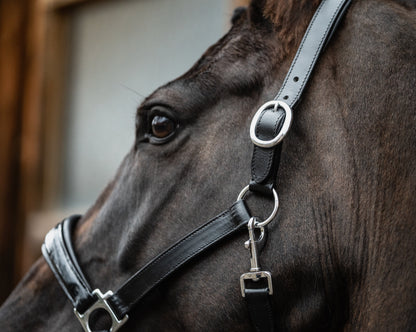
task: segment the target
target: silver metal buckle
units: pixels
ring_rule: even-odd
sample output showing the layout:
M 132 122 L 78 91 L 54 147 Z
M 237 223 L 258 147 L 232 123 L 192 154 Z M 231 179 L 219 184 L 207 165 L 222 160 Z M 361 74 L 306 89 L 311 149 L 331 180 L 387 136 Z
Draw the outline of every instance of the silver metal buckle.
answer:
M 250 130 L 250 136 L 253 143 L 259 147 L 268 148 L 272 147 L 280 143 L 285 136 L 289 130 L 292 122 L 292 111 L 288 104 L 282 101 L 278 100 L 273 100 L 268 102 L 267 102 L 260 107 L 254 116 L 251 123 Z M 272 139 L 267 141 L 259 139 L 256 135 L 255 129 L 258 121 L 263 111 L 273 106 L 275 112 L 280 106 L 285 112 L 285 119 L 282 127 L 279 133 Z
M 103 295 L 99 289 L 95 289 L 93 292 L 98 298 L 96 302 L 87 310 L 86 310 L 84 314 L 80 314 L 74 307 L 74 312 L 79 321 L 86 332 L 93 332 L 89 325 L 89 320 L 90 316 L 94 311 L 98 309 L 102 309 L 106 311 L 110 316 L 112 321 L 112 325 L 109 332 L 114 332 L 118 330 L 128 319 L 128 315 L 125 315 L 120 321 L 117 317 L 107 301 L 105 300 L 113 295 L 112 291 L 108 291 Z
M 270 272 L 266 271 L 258 271 L 256 272 L 248 272 L 241 275 L 240 278 L 241 293 L 244 298 L 245 296 L 245 288 L 246 290 L 245 284 L 245 280 L 249 279 L 255 281 L 257 281 L 263 278 L 266 278 L 268 283 L 269 295 L 272 295 L 273 293 L 272 277 Z

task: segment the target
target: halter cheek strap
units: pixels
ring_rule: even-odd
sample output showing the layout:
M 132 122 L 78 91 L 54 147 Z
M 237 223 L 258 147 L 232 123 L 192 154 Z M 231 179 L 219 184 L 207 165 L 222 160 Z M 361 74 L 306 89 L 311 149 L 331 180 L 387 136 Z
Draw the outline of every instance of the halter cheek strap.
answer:
M 291 120 L 291 109 L 297 106 L 319 56 L 328 43 L 350 4 L 352 0 L 323 0 L 314 15 L 303 38 L 286 77 L 280 90 L 274 100 L 263 105 L 257 112 L 251 124 L 250 136 L 254 144 L 254 150 L 252 159 L 250 191 L 269 194 L 274 186 L 280 158 L 281 145 L 280 141 L 268 145 L 263 143 L 273 139 L 281 133 L 285 122 L 290 126 Z M 284 130 L 284 134 L 288 131 Z
M 352 0 L 323 0 L 314 15 L 303 38 L 283 84 L 275 99 L 263 105 L 257 112 L 253 119 L 250 130 L 250 135 L 254 145 L 251 168 L 252 177 L 249 188 L 253 193 L 271 194 L 274 188 L 281 152 L 281 142 L 289 129 L 292 119 L 292 113 L 291 109 L 297 105 L 304 90 L 319 56 L 328 43 L 351 1 Z M 242 285 L 243 295 L 247 303 L 251 319 L 256 331 L 261 332 L 274 331 L 274 324 L 272 315 L 271 288 L 271 282 L 266 278 L 259 278 L 260 273 L 252 268 L 249 274 L 244 275 L 253 282 Z M 255 240 L 251 240 L 251 246 L 255 246 Z M 266 271 L 260 271 L 264 273 L 270 273 Z
M 74 216 L 66 219 L 49 232 L 42 247 L 42 253 L 74 307 L 74 311 L 85 331 L 90 332 L 90 315 L 98 309 L 104 310 L 110 317 L 112 324 L 108 331 L 113 332 L 118 330 L 128 319 L 127 313 L 148 293 L 173 273 L 207 249 L 215 246 L 228 237 L 247 226 L 250 239 L 245 243 L 251 254 L 251 270 L 240 277 L 241 292 L 247 303 L 251 319 L 257 332 L 272 332 L 275 328 L 274 317 L 271 303 L 273 288 L 271 272 L 260 270 L 258 244 L 265 240 L 266 226 L 276 215 L 278 204 L 275 182 L 281 151 L 281 142 L 289 129 L 292 121 L 292 108 L 298 103 L 318 58 L 345 12 L 351 0 L 323 0 L 315 14 L 307 30 L 281 89 L 275 99 L 263 105 L 254 116 L 250 129 L 250 135 L 254 145 L 250 183 L 240 195 L 238 200 L 230 208 L 189 234 L 143 267 L 120 287 L 114 294 L 110 291 L 103 294 L 97 289 L 93 291 L 78 265 L 76 256 L 72 247 L 71 233 L 80 216 Z M 275 207 L 271 216 L 262 222 L 250 216 L 243 199 L 247 191 L 268 195 L 274 194 Z

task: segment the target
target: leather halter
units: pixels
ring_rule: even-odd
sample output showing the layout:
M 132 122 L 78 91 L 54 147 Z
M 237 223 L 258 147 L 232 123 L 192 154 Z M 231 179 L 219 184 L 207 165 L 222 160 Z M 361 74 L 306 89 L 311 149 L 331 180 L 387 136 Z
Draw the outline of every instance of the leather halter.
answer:
M 277 211 L 278 203 L 277 193 L 274 188 L 281 150 L 281 142 L 290 127 L 293 107 L 297 104 L 320 54 L 325 47 L 352 0 L 323 0 L 317 10 L 306 32 L 281 89 L 274 100 L 263 105 L 254 116 L 250 131 L 250 135 L 254 144 L 254 150 L 252 160 L 252 178 L 249 185 L 240 193 L 239 198 L 230 208 L 189 234 L 141 268 L 114 293 L 110 291 L 103 294 L 97 289 L 93 291 L 83 274 L 72 246 L 71 234 L 80 216 L 73 216 L 63 221 L 49 232 L 42 247 L 42 253 L 67 296 L 74 306 L 74 311 L 85 331 L 90 331 L 90 315 L 99 309 L 104 311 L 111 317 L 112 325 L 108 331 L 115 332 L 127 321 L 129 312 L 148 293 L 173 273 L 197 256 L 248 226 L 249 240 L 245 243 L 251 254 L 251 270 L 240 277 L 241 291 L 248 305 L 250 316 L 256 331 L 269 332 L 275 330 L 271 300 L 273 291 L 271 272 L 261 271 L 258 261 L 258 244 L 263 238 L 267 224 L 273 219 Z M 275 208 L 271 216 L 266 221 L 260 221 L 250 214 L 244 202 L 244 197 L 247 191 L 268 195 L 274 194 Z M 256 230 L 260 230 L 260 236 L 256 235 Z

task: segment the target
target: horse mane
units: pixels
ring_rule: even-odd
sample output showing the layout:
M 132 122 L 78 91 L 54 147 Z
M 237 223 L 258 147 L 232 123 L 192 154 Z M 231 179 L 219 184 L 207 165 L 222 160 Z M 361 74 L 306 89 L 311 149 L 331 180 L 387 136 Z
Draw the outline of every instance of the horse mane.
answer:
M 250 17 L 253 22 L 259 21 L 264 21 L 264 17 L 270 22 L 273 28 L 277 32 L 277 36 L 281 42 L 282 46 L 281 50 L 282 52 L 281 57 L 295 53 L 298 46 L 313 15 L 321 0 L 253 0 L 250 5 Z
M 276 32 L 279 39 L 282 45 L 282 57 L 295 53 L 310 21 L 314 13 L 322 0 L 252 0 L 249 7 L 251 20 L 260 22 L 266 18 L 271 24 Z M 408 10 L 416 8 L 416 0 L 393 0 L 392 2 L 401 7 Z

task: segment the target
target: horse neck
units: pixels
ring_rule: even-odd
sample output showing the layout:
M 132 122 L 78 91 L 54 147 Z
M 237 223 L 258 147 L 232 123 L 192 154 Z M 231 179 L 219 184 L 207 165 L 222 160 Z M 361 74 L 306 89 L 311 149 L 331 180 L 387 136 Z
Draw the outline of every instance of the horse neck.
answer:
M 292 135 L 287 142 L 282 160 L 280 187 L 282 197 L 289 197 L 295 200 L 286 216 L 282 206 L 281 232 L 296 225 L 306 234 L 315 234 L 304 239 L 302 245 L 315 248 L 317 253 L 323 253 L 327 260 L 320 263 L 327 295 L 327 302 L 350 316 L 344 318 L 357 326 L 381 326 L 404 330 L 409 328 L 409 316 L 416 304 L 409 294 L 415 294 L 414 280 L 416 255 L 414 249 L 416 230 L 414 224 L 416 213 L 412 192 L 416 185 L 416 178 L 411 175 L 416 166 L 414 150 L 416 143 L 414 132 L 415 121 L 414 110 L 416 96 L 412 90 L 415 83 L 415 48 L 408 43 L 414 38 L 414 29 L 410 23 L 416 15 L 392 2 L 362 1 L 353 4 L 342 27 L 321 58 L 302 102 L 296 113 Z M 306 255 L 305 266 L 310 264 L 314 258 Z M 347 303 L 340 303 L 338 299 L 347 299 Z M 292 242 L 300 243 L 296 236 Z M 407 317 L 400 321 L 394 317 Z M 276 251 L 288 249 L 276 247 Z

